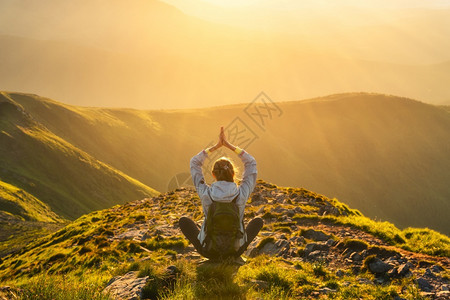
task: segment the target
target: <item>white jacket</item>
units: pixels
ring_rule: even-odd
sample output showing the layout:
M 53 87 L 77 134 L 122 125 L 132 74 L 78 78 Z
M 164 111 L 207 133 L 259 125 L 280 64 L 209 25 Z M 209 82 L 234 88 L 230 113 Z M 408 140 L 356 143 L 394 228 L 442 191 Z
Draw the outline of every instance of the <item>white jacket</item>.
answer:
M 205 217 L 200 232 L 198 236 L 200 243 L 203 243 L 205 236 L 205 222 L 209 207 L 212 203 L 211 197 L 217 202 L 230 202 L 239 194 L 236 203 L 239 209 L 240 216 L 241 230 L 244 234 L 244 235 L 237 246 L 241 246 L 246 242 L 247 238 L 242 223 L 244 216 L 245 205 L 256 184 L 257 173 L 256 162 L 253 156 L 252 156 L 244 150 L 238 155 L 244 164 L 244 173 L 242 181 L 239 186 L 235 182 L 221 181 L 217 181 L 209 185 L 205 183 L 202 167 L 204 161 L 208 156 L 207 151 L 203 150 L 190 159 L 190 170 L 193 181 L 202 204 L 204 215 Z

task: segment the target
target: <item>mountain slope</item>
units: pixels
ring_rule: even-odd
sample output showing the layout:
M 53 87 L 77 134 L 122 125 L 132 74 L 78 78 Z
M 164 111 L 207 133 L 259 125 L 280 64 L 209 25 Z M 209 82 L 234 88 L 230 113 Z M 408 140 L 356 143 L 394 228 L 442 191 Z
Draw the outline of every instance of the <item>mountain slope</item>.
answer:
M 445 182 L 450 182 L 450 114 L 438 108 L 408 99 L 377 95 L 337 95 L 302 103 L 286 103 L 280 106 L 285 114 L 273 124 L 267 138 L 269 145 L 280 143 L 281 137 L 277 137 L 279 132 L 283 132 L 282 137 L 290 141 L 290 145 L 285 145 L 290 153 L 289 160 L 299 168 L 284 168 L 282 174 L 278 176 L 288 186 L 300 181 L 309 188 L 343 199 L 369 216 L 391 221 L 400 226 L 432 227 L 448 233 L 450 222 L 445 216 L 450 210 L 450 186 Z M 277 152 L 268 153 L 262 159 L 268 159 Z M 271 180 L 276 180 L 273 174 L 266 176 Z M 282 130 L 289 126 L 297 130 Z M 411 223 L 413 215 L 416 220 Z
M 18 187 L 47 205 L 53 212 L 65 218 L 75 218 L 90 211 L 103 208 L 126 201 L 157 194 L 156 191 L 113 168 L 97 160 L 87 153 L 69 143 L 56 135 L 41 124 L 35 121 L 32 115 L 21 105 L 15 101 L 5 93 L 0 93 L 0 152 L 1 180 Z
M 449 295 L 439 289 L 448 280 L 450 261 L 450 238 L 430 230 L 418 229 L 399 230 L 390 223 L 370 220 L 357 211 L 340 202 L 301 188 L 281 187 L 259 180 L 246 208 L 245 221 L 257 216 L 264 218 L 265 226 L 246 252 L 247 263 L 239 269 L 218 264 L 203 264 L 200 257 L 182 236 L 178 226 L 179 216 L 188 216 L 200 223 L 202 218 L 200 201 L 194 189 L 182 188 L 156 197 L 139 200 L 83 216 L 59 231 L 35 241 L 22 249 L 19 253 L 4 257 L 0 264 L 0 283 L 10 285 L 13 292 L 24 294 L 31 298 L 37 295 L 54 298 L 68 292 L 71 296 L 81 294 L 90 299 L 102 299 L 100 291 L 109 285 L 109 292 L 126 294 L 130 287 L 144 298 L 189 299 L 226 297 L 244 299 L 276 297 L 286 299 L 314 299 L 323 294 L 345 299 L 357 297 L 368 299 L 390 298 L 397 296 L 408 299 L 417 299 L 427 290 L 427 296 Z
M 0 181 L 0 213 L 7 213 L 13 216 L 19 217 L 21 220 L 25 220 L 45 222 L 62 222 L 62 219 L 52 211 L 47 205 L 25 191 L 2 181 Z M 0 240 L 4 240 L 1 237 Z
M 120 109 L 83 108 L 65 105 L 29 95 L 10 93 L 10 97 L 25 108 L 37 121 L 69 143 L 134 178 L 161 191 L 174 188 L 183 181 L 189 179 L 189 159 L 214 140 L 220 126 L 226 126 L 228 136 L 244 147 L 257 159 L 261 176 L 279 184 L 291 186 L 300 183 L 306 187 L 344 200 L 370 217 L 390 221 L 401 227 L 413 226 L 434 228 L 448 234 L 450 224 L 447 215 L 450 210 L 449 198 L 450 194 L 450 114 L 445 109 L 405 98 L 375 94 L 341 94 L 304 101 L 281 102 L 276 104 L 281 111 L 272 111 L 270 118 L 264 105 L 257 101 L 248 107 L 247 112 L 252 113 L 258 105 L 261 114 L 266 114 L 264 128 L 260 127 L 246 113 L 246 105 L 238 105 L 186 110 L 146 111 Z M 236 129 L 251 129 L 241 137 L 234 135 Z M 210 181 L 210 161 L 205 162 L 205 175 Z M 234 159 L 242 172 L 243 167 L 239 160 Z M 250 144 L 243 140 L 254 137 L 254 141 Z M 235 154 L 223 153 L 233 158 Z

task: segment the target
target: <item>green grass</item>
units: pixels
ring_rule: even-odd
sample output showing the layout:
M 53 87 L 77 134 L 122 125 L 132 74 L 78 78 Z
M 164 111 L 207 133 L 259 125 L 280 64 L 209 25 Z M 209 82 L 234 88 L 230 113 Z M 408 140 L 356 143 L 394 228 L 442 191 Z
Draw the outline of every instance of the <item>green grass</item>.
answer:
M 280 260 L 267 256 L 260 256 L 250 260 L 233 276 L 233 268 L 225 265 L 216 265 L 205 267 L 195 267 L 187 261 L 177 262 L 184 265 L 184 270 L 178 278 L 172 290 L 166 290 L 163 299 L 207 299 L 211 298 L 218 299 L 252 299 L 256 298 L 267 299 L 315 299 L 313 292 L 325 287 L 335 290 L 329 297 L 336 299 L 348 299 L 355 296 L 366 299 L 390 299 L 397 294 L 409 299 L 416 299 L 419 293 L 412 279 L 397 282 L 390 286 L 379 286 L 359 283 L 354 276 L 346 276 L 337 279 L 326 266 L 308 263 L 301 263 L 301 267 L 295 267 Z
M 450 241 L 449 237 L 439 233 L 433 230 L 427 229 L 412 228 L 408 228 L 402 231 L 402 235 L 407 242 L 401 247 L 407 250 L 435 255 L 442 256 L 450 257 Z
M 26 300 L 42 299 L 43 300 L 72 300 L 74 299 L 111 300 L 109 295 L 102 293 L 105 283 L 103 279 L 93 276 L 88 278 L 71 276 L 53 276 L 43 275 L 32 279 L 23 284 L 19 284 L 20 291 L 17 293 L 21 299 Z
M 0 180 L 0 211 L 6 212 L 18 218 L 23 221 L 28 220 L 26 221 L 51 222 L 62 222 L 65 220 L 56 214 L 44 203 L 32 195 L 21 189 Z
M 362 230 L 375 236 L 381 239 L 387 243 L 401 248 L 407 250 L 415 252 L 441 256 L 450 257 L 450 238 L 440 233 L 430 229 L 409 228 L 401 230 L 394 226 L 393 223 L 376 221 L 360 215 L 341 216 L 337 217 L 333 216 L 326 216 L 322 217 L 317 215 L 296 215 L 293 219 L 301 223 L 306 220 L 328 224 L 334 224 L 350 226 Z
M 345 238 L 342 243 L 343 247 L 352 249 L 356 251 L 360 251 L 365 250 L 369 247 L 368 243 L 362 240 Z
M 161 238 L 156 237 L 149 240 L 144 243 L 144 247 L 145 247 L 150 250 L 165 249 L 183 249 L 187 247 L 188 246 L 188 242 L 183 238 L 178 237 L 174 237 L 162 239 L 163 238 Z

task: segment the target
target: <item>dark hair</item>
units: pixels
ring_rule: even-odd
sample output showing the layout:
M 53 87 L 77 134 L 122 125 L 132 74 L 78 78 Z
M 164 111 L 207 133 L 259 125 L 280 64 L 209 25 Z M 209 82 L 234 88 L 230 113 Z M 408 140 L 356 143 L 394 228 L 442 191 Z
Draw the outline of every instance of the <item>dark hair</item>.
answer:
M 213 167 L 212 172 L 214 175 L 217 181 L 225 181 L 234 182 L 235 169 L 233 163 L 226 157 L 222 157 L 218 159 L 217 159 Z

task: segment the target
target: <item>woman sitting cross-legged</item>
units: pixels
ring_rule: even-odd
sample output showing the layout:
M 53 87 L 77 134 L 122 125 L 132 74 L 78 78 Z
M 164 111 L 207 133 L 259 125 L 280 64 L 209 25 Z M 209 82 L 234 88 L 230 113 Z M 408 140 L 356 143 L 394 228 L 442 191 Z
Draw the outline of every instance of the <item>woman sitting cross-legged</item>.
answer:
M 212 147 L 203 150 L 192 158 L 190 162 L 190 169 L 193 181 L 201 201 L 205 218 L 200 230 L 192 220 L 186 217 L 180 218 L 179 225 L 182 232 L 200 254 L 211 259 L 225 259 L 231 257 L 240 257 L 264 225 L 262 218 L 256 218 L 250 221 L 245 229 L 243 220 L 245 205 L 255 186 L 257 174 L 256 161 L 251 155 L 244 150 L 231 144 L 227 141 L 222 127 L 217 144 Z M 242 181 L 238 186 L 235 182 L 235 167 L 228 157 L 222 157 L 216 160 L 213 166 L 212 174 L 216 181 L 209 185 L 205 183 L 202 166 L 209 154 L 223 146 L 234 151 L 242 161 L 245 169 Z

